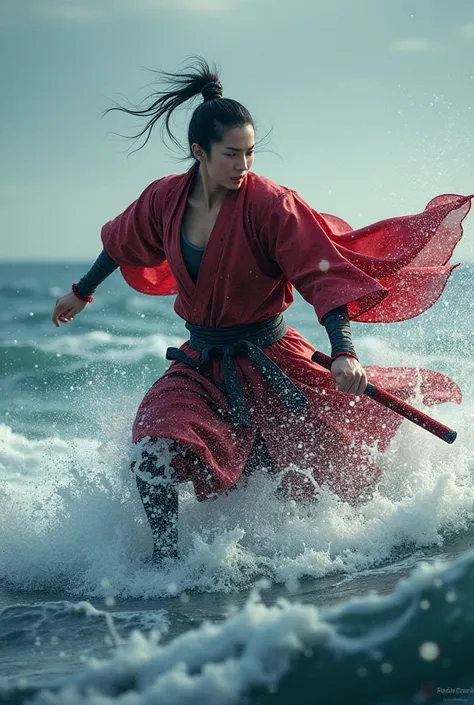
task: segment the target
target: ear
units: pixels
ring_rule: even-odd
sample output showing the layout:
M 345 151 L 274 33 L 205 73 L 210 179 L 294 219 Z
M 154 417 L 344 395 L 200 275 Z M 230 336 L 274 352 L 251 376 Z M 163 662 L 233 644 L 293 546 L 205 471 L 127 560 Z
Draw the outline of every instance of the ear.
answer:
M 206 156 L 204 150 L 197 143 L 193 143 L 191 147 L 193 155 L 198 161 L 203 162 Z

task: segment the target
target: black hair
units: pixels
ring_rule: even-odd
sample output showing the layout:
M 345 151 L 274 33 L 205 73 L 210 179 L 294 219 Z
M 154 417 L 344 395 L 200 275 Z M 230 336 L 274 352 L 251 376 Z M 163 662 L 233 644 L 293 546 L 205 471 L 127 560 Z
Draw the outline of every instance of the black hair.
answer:
M 240 103 L 230 98 L 223 98 L 223 89 L 218 70 L 214 65 L 211 69 L 206 61 L 198 56 L 187 57 L 195 61 L 194 65 L 188 65 L 181 73 L 171 73 L 150 69 L 159 75 L 161 80 L 168 84 L 170 91 L 155 91 L 141 102 L 152 100 L 145 107 L 131 109 L 118 105 L 107 109 L 104 114 L 115 109 L 132 115 L 150 118 L 144 128 L 137 134 L 129 138 L 136 140 L 147 133 L 145 141 L 136 151 L 146 145 L 150 137 L 152 129 L 161 117 L 165 116 L 164 123 L 160 128 L 164 137 L 163 127 L 165 127 L 169 138 L 181 150 L 182 146 L 178 141 L 170 128 L 170 119 L 174 110 L 202 93 L 203 102 L 194 109 L 188 128 L 189 152 L 184 159 L 195 158 L 191 150 L 191 144 L 198 143 L 209 157 L 212 143 L 223 141 L 224 134 L 228 129 L 250 125 L 256 128 L 250 112 Z

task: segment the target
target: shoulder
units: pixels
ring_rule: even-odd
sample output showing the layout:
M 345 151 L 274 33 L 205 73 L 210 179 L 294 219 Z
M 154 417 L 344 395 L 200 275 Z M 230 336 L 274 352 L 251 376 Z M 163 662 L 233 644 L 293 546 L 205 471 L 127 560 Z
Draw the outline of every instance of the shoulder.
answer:
M 261 224 L 272 214 L 283 214 L 303 210 L 308 210 L 314 212 L 310 205 L 292 188 L 279 184 L 265 177 L 253 173 L 249 173 L 249 183 L 247 184 L 248 202 L 250 211 L 250 215 L 255 217 L 257 221 Z
M 163 217 L 175 204 L 183 190 L 189 177 L 189 173 L 175 174 L 167 175 L 157 179 L 146 186 L 135 203 L 138 208 L 150 213 L 153 215 L 157 222 L 162 222 Z
M 145 190 L 149 191 L 156 197 L 166 198 L 182 188 L 188 177 L 188 173 L 182 173 L 180 174 L 173 174 L 164 176 L 150 183 Z
M 248 173 L 246 187 L 246 199 L 249 212 L 249 217 L 256 227 L 261 226 L 269 214 L 281 206 L 284 201 L 295 192 L 291 189 L 278 183 L 268 178 L 252 172 Z
M 292 189 L 279 184 L 268 178 L 250 171 L 247 177 L 247 189 L 249 197 L 249 201 L 258 203 L 262 202 L 271 206 L 275 204 L 281 197 L 288 193 L 292 193 Z

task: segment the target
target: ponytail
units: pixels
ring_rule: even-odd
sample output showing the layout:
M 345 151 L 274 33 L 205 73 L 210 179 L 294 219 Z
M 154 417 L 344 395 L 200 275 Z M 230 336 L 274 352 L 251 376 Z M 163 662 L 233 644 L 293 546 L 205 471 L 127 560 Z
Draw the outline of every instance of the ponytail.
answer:
M 163 138 L 163 126 L 172 142 L 180 149 L 183 149 L 171 130 L 170 119 L 174 111 L 188 101 L 201 94 L 204 100 L 193 112 L 188 129 L 189 157 L 194 158 L 191 148 L 192 143 L 198 143 L 209 157 L 212 144 L 222 140 L 227 130 L 236 127 L 243 127 L 250 124 L 255 127 L 252 116 L 246 108 L 236 101 L 223 97 L 223 88 L 218 71 L 215 66 L 211 69 L 206 61 L 199 56 L 189 57 L 195 61 L 195 65 L 188 65 L 182 73 L 171 73 L 154 70 L 169 87 L 169 91 L 155 91 L 144 100 L 151 99 L 151 103 L 142 108 L 129 109 L 119 105 L 107 109 L 104 114 L 114 110 L 122 111 L 135 116 L 149 118 L 148 122 L 140 132 L 130 138 L 136 140 L 147 133 L 146 139 L 136 151 L 146 145 L 156 123 L 164 116 L 164 123 L 161 128 Z

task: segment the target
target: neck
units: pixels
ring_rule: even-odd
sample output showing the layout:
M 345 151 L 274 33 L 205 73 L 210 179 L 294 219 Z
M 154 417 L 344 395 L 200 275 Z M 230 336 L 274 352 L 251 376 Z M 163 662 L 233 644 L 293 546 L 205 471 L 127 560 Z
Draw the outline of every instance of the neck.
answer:
M 211 210 L 221 205 L 224 201 L 228 192 L 228 189 L 212 181 L 204 167 L 200 163 L 190 194 L 194 200 L 198 202 L 208 210 Z

